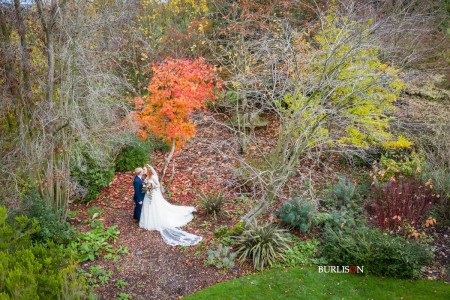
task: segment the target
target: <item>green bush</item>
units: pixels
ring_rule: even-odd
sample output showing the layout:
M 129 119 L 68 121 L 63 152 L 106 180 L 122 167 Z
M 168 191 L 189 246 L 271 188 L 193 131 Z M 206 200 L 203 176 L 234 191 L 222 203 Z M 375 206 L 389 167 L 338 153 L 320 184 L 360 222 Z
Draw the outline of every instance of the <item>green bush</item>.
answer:
M 312 240 L 302 241 L 297 238 L 294 244 L 286 251 L 285 255 L 285 259 L 278 261 L 281 266 L 292 267 L 308 265 L 328 264 L 327 263 L 326 259 L 318 257 L 319 251 L 319 240 Z
M 326 194 L 323 201 L 323 206 L 326 210 L 326 212 L 319 213 L 313 217 L 313 225 L 324 225 L 328 224 L 332 226 L 345 227 L 353 226 L 361 219 L 363 219 L 362 190 L 366 188 L 365 185 L 358 186 L 341 175 L 337 184 L 333 184 L 326 190 Z
M 222 225 L 217 227 L 214 229 L 214 236 L 217 238 L 221 238 L 226 235 L 229 229 L 228 228 L 226 225 Z
M 291 240 L 290 236 L 286 230 L 279 228 L 273 224 L 259 225 L 255 222 L 248 225 L 239 236 L 234 237 L 233 242 L 234 246 L 237 248 L 236 252 L 241 262 L 247 259 L 251 259 L 255 269 L 262 270 L 273 265 L 278 259 L 285 260 L 285 253 L 289 248 L 289 244 Z
M 365 222 L 365 218 L 355 214 L 354 210 L 348 210 L 345 208 L 340 209 L 334 209 L 329 212 L 321 212 L 314 215 L 312 223 L 315 226 L 320 226 L 322 227 L 327 225 L 341 227 L 351 227 L 361 223 Z
M 100 194 L 101 189 L 108 186 L 114 178 L 114 166 L 112 163 L 99 165 L 91 158 L 86 158 L 86 164 L 80 167 L 77 167 L 72 170 L 72 177 L 75 178 L 78 184 L 87 189 L 88 192 L 84 199 L 81 199 L 81 201 L 87 203 L 97 198 Z
M 240 235 L 243 231 L 245 227 L 245 222 L 239 222 L 234 225 L 235 226 L 229 227 L 226 225 L 221 225 L 215 228 L 214 231 L 214 235 L 220 242 L 222 244 L 225 246 L 231 246 L 233 241 L 233 237 Z
M 443 164 L 439 165 L 433 163 L 427 163 L 422 179 L 425 183 L 430 178 L 435 192 L 438 196 L 439 195 L 438 199 L 437 204 L 434 210 L 436 212 L 436 216 L 439 221 L 444 220 L 440 224 L 450 226 L 450 167 L 448 164 L 447 166 Z
M 245 227 L 245 222 L 239 221 L 241 222 L 236 223 L 233 227 L 230 228 L 226 231 L 225 236 L 237 236 L 241 234 L 244 231 Z
M 33 243 L 30 235 L 39 232 L 40 228 L 37 220 L 31 220 L 24 216 L 18 216 L 9 224 L 6 223 L 7 215 L 5 207 L 0 207 L 0 295 L 1 299 L 78 299 L 87 298 L 86 285 L 83 279 L 77 275 L 76 268 L 76 263 L 72 260 L 70 252 L 50 241 L 45 244 Z
M 322 255 L 327 258 L 329 264 L 342 266 L 349 265 L 355 265 L 364 266 L 364 271 L 370 274 L 401 278 L 417 278 L 420 273 L 420 268 L 430 263 L 432 256 L 423 244 L 410 240 L 406 240 L 402 237 L 389 235 L 376 228 L 370 228 L 366 226 L 360 226 L 352 228 L 344 227 L 345 228 L 326 226 L 323 237 Z
M 36 219 L 39 223 L 41 230 L 32 234 L 32 240 L 39 242 L 52 241 L 58 244 L 67 245 L 76 238 L 77 231 L 67 222 L 63 220 L 63 212 L 55 211 L 54 208 L 37 195 L 33 196 L 29 195 L 25 197 L 25 201 L 30 202 L 30 208 L 27 214 L 30 219 Z
M 331 211 L 329 218 L 327 217 L 324 223 L 324 225 L 329 224 L 330 226 L 343 228 L 344 227 L 353 227 L 358 224 L 365 219 L 361 219 L 357 216 L 356 216 L 354 211 L 352 210 L 348 210 L 345 208 L 341 208 L 343 209 L 337 210 L 335 209 Z
M 340 209 L 344 207 L 350 209 L 354 209 L 358 207 L 361 201 L 361 196 L 355 184 L 344 177 L 340 175 L 338 183 L 333 185 L 327 189 L 327 193 L 325 201 L 325 206 L 333 208 Z
M 79 234 L 76 241 L 74 241 L 70 244 L 70 248 L 73 250 L 75 258 L 76 258 L 83 262 L 88 260 L 92 261 L 103 254 L 105 259 L 110 259 L 117 261 L 119 257 L 119 254 L 124 254 L 128 253 L 128 249 L 122 246 L 117 249 L 109 242 L 117 239 L 120 232 L 117 228 L 117 225 L 106 227 L 101 223 L 97 223 L 90 231 Z
M 311 201 L 301 198 L 293 198 L 288 201 L 281 207 L 277 213 L 277 215 L 281 220 L 284 223 L 295 228 L 299 228 L 303 232 L 307 232 L 310 228 L 312 224 L 313 217 L 315 213 L 315 208 Z
M 325 212 L 319 212 L 313 216 L 313 218 L 312 222 L 314 226 L 322 226 L 330 222 L 333 218 L 332 214 Z
M 89 267 L 89 272 L 87 272 L 82 269 L 81 271 L 81 275 L 85 278 L 90 287 L 96 288 L 100 286 L 101 285 L 106 285 L 110 280 L 113 274 L 112 271 L 105 270 L 102 266 L 98 265 L 93 265 Z
M 374 172 L 377 176 L 378 180 L 383 181 L 389 181 L 391 177 L 398 178 L 401 176 L 406 177 L 410 177 L 416 174 L 421 173 L 425 166 L 425 160 L 424 156 L 416 153 L 412 153 L 411 155 L 398 155 L 389 152 L 381 156 L 379 163 L 379 167 L 375 166 L 374 168 Z
M 119 172 L 129 171 L 133 170 L 138 167 L 141 167 L 148 163 L 155 146 L 150 140 L 143 141 L 136 139 L 132 144 L 122 149 L 116 158 L 115 163 L 115 170 Z

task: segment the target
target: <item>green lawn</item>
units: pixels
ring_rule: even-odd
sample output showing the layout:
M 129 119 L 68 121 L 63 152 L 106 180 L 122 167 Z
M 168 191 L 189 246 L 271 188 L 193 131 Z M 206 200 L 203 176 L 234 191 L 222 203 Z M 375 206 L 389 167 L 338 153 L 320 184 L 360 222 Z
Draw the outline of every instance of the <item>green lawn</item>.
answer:
M 318 273 L 316 269 L 294 268 L 290 270 L 276 269 L 226 282 L 215 285 L 184 298 L 185 300 L 194 299 L 306 299 L 402 299 L 450 299 L 450 285 L 442 282 L 422 280 L 404 280 L 371 276 L 363 276 L 351 274 L 332 274 Z

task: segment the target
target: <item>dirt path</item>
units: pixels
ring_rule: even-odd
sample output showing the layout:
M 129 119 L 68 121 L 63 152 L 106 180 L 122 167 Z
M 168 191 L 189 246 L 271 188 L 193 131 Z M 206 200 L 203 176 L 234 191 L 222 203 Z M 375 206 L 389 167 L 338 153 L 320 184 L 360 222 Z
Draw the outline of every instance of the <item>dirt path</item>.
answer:
M 232 134 L 206 122 L 198 127 L 197 135 L 183 149 L 176 159 L 176 172 L 172 182 L 166 182 L 166 198 L 170 203 L 196 206 L 198 211 L 193 221 L 183 228 L 189 232 L 203 236 L 205 241 L 196 246 L 187 248 L 166 245 L 158 232 L 142 230 L 132 219 L 133 204 L 132 200 L 133 190 L 132 182 L 134 177 L 133 172 L 117 173 L 111 185 L 103 190 L 100 197 L 88 205 L 73 205 L 71 210 L 80 210 L 79 221 L 87 218 L 87 210 L 93 206 L 102 207 L 102 219 L 106 226 L 117 225 L 121 233 L 115 244 L 126 246 L 131 254 L 120 256 L 119 261 L 114 262 L 100 258 L 93 262 L 87 262 L 82 265 L 86 270 L 91 265 L 101 265 L 104 269 L 112 271 L 113 275 L 109 283 L 95 290 L 100 299 L 115 299 L 119 293 L 127 293 L 134 299 L 178 299 L 183 296 L 216 283 L 243 275 L 245 271 L 237 269 L 226 272 L 204 264 L 208 241 L 212 238 L 214 228 L 222 224 L 231 225 L 238 220 L 232 217 L 221 218 L 214 220 L 204 214 L 197 202 L 199 191 L 223 190 L 231 200 L 235 195 L 229 188 L 233 185 L 231 173 L 232 165 L 231 157 L 223 153 L 231 146 Z M 155 153 L 153 163 L 158 171 L 162 169 L 163 153 Z M 232 214 L 236 207 L 231 201 L 223 206 Z M 121 289 L 115 286 L 116 280 L 124 280 L 129 284 Z M 77 225 L 82 231 L 84 226 L 80 221 Z M 223 150 L 218 151 L 215 146 Z

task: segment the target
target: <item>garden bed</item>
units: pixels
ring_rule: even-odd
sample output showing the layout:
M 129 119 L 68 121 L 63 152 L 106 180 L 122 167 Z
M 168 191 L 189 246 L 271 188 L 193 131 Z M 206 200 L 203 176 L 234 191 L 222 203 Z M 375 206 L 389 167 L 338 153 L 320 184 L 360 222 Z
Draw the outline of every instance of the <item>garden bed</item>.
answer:
M 133 172 L 116 173 L 115 177 L 110 186 L 102 190 L 101 196 L 89 204 L 72 204 L 71 211 L 79 210 L 80 214 L 70 220 L 81 230 L 88 230 L 85 221 L 88 217 L 87 210 L 94 206 L 102 208 L 101 218 L 106 226 L 117 225 L 121 233 L 115 243 L 116 247 L 122 245 L 128 248 L 130 254 L 120 255 L 118 262 L 102 259 L 81 264 L 86 270 L 93 265 L 99 265 L 113 273 L 108 283 L 99 287 L 95 291 L 101 299 L 111 299 L 123 293 L 135 299 L 176 299 L 220 282 L 244 276 L 254 272 L 249 263 L 229 269 L 219 269 L 212 265 L 205 265 L 207 250 L 211 248 L 211 241 L 218 242 L 213 232 L 220 227 L 233 227 L 253 203 L 250 197 L 243 196 L 246 189 L 233 175 L 233 169 L 237 166 L 236 155 L 238 148 L 235 135 L 212 121 L 212 113 L 197 115 L 198 123 L 197 134 L 175 158 L 175 173 L 172 181 L 166 180 L 171 177 L 171 173 L 167 174 L 165 182 L 167 200 L 174 204 L 195 206 L 198 210 L 193 221 L 183 229 L 202 236 L 205 241 L 194 247 L 172 247 L 164 243 L 158 232 L 142 230 L 132 219 L 133 203 L 132 199 L 133 193 L 132 181 L 134 176 Z M 336 182 L 338 173 L 354 174 L 354 170 L 347 165 L 338 163 L 337 157 L 331 156 L 323 167 L 314 168 L 312 173 L 308 175 L 317 187 L 322 187 L 328 182 Z M 216 217 L 208 216 L 199 204 L 200 194 L 212 191 L 224 191 L 226 198 L 222 212 Z M 444 277 L 441 264 L 448 256 L 448 248 L 439 246 L 435 262 L 423 272 L 429 279 L 438 279 Z M 298 166 L 298 173 L 283 190 L 280 199 L 287 199 L 302 188 L 302 167 Z M 270 119 L 270 127 L 257 131 L 269 141 L 276 123 L 276 119 Z M 154 152 L 152 163 L 159 172 L 161 169 L 164 153 Z M 444 234 L 449 234 L 442 231 L 434 242 L 444 246 Z M 263 219 L 276 221 L 272 208 Z M 309 236 L 299 232 L 293 232 L 303 240 Z M 125 281 L 126 285 L 122 286 L 116 281 Z M 281 201 L 273 207 L 280 207 Z M 317 232 L 315 227 L 311 233 Z

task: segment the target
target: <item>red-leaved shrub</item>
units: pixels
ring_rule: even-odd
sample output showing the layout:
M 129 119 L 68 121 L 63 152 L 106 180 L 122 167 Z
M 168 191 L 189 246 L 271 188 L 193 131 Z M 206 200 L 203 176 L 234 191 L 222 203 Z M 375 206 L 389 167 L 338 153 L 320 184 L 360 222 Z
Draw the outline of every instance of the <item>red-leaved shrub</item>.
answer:
M 381 228 L 394 230 L 399 228 L 405 221 L 412 225 L 421 223 L 420 222 L 436 201 L 435 195 L 433 191 L 431 181 L 424 183 L 418 178 L 414 177 L 405 178 L 401 177 L 384 183 L 373 183 L 370 196 L 366 205 L 366 208 L 372 221 Z

